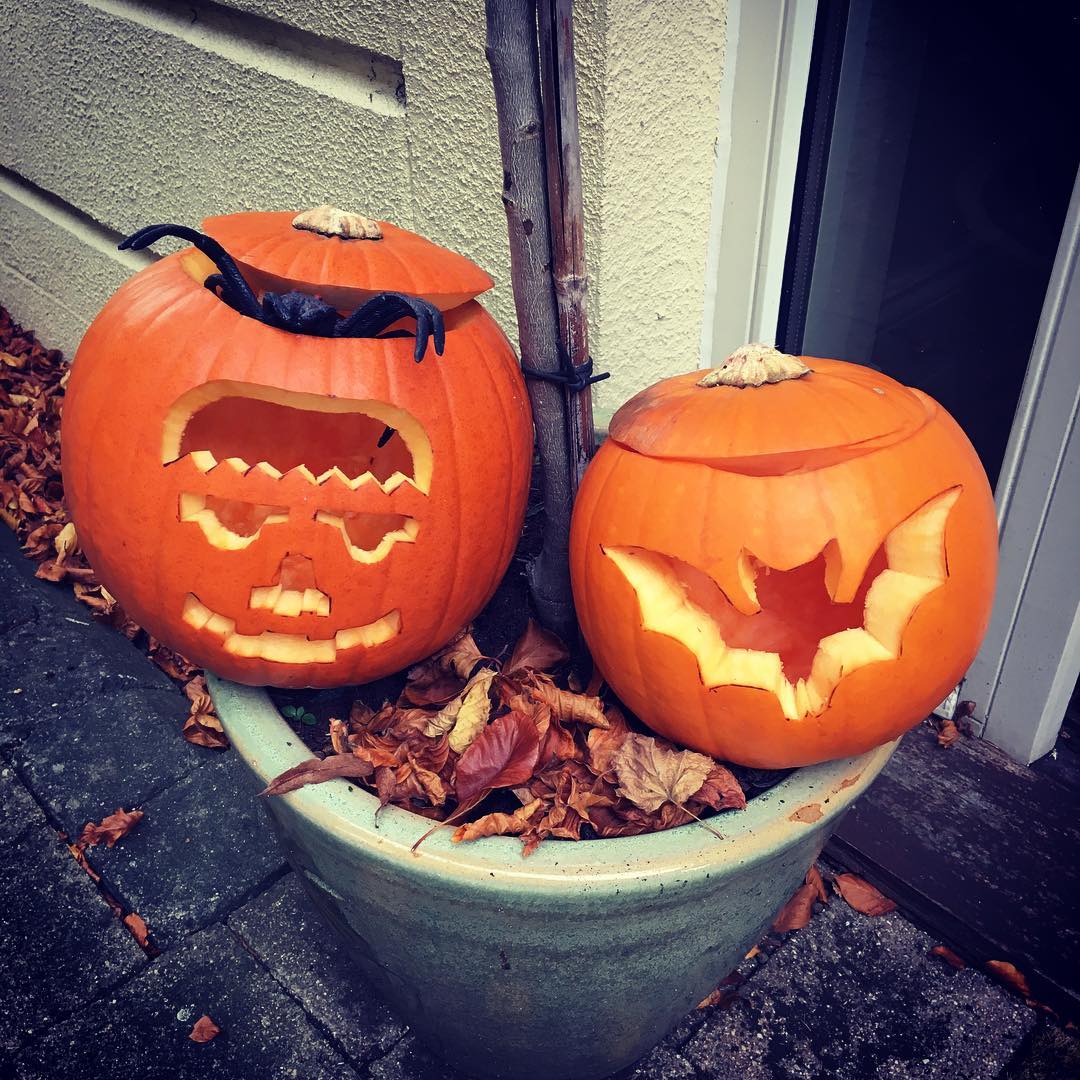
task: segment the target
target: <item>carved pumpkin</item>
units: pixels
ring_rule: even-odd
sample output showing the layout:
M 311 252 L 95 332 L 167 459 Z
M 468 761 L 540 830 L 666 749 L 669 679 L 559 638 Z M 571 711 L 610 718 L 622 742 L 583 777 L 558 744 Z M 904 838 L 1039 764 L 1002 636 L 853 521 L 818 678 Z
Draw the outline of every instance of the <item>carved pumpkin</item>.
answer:
M 576 505 L 571 536 L 571 560 L 576 610 L 596 663 L 617 694 L 649 726 L 674 741 L 740 764 L 765 768 L 796 766 L 858 753 L 897 736 L 924 717 L 946 696 L 972 660 L 989 620 L 996 568 L 996 527 L 991 493 L 977 454 L 953 419 L 928 396 L 867 368 L 828 359 L 800 361 L 762 346 L 747 346 L 703 379 L 699 371 L 666 380 L 640 393 L 615 414 L 606 441 L 586 472 Z
M 232 245 L 235 263 L 214 240 L 175 226 L 151 227 L 128 240 L 140 248 L 169 233 L 191 239 L 197 246 L 165 257 L 127 282 L 106 305 L 86 334 L 75 359 L 63 415 L 63 467 L 66 496 L 84 548 L 102 582 L 139 624 L 198 664 L 240 682 L 298 687 L 370 681 L 439 649 L 484 606 L 507 567 L 520 532 L 531 467 L 532 431 L 526 391 L 512 348 L 494 320 L 471 298 L 492 282 L 468 260 L 393 226 L 322 208 L 293 220 L 293 214 L 242 214 L 206 221 L 207 230 Z M 333 296 L 345 313 L 315 297 Z M 388 286 L 413 295 L 381 293 Z

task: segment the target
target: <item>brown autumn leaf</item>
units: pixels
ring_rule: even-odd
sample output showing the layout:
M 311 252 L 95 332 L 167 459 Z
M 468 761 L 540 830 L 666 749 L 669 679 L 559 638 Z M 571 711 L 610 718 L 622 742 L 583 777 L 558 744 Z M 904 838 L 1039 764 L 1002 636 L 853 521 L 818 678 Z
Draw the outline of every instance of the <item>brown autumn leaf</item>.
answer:
M 828 904 L 828 893 L 823 880 L 822 875 L 815 864 L 811 864 L 807 872 L 805 883 L 814 887 L 817 899 L 824 903 Z
M 817 895 L 816 885 L 809 883 L 800 886 L 774 919 L 771 929 L 776 933 L 786 933 L 803 928 L 810 922 L 813 912 L 813 905 Z
M 868 916 L 875 917 L 893 911 L 897 906 L 894 901 L 886 897 L 872 885 L 854 874 L 846 873 L 835 876 L 834 883 L 843 899 L 855 910 Z
M 996 960 L 985 961 L 985 967 L 1000 981 L 1026 998 L 1031 997 L 1031 992 L 1025 976 L 1011 962 Z
M 56 565 L 62 565 L 71 554 L 77 549 L 78 545 L 76 530 L 74 523 L 69 521 L 62 528 L 53 541 L 56 554 Z
M 722 1011 L 730 1007 L 738 997 L 738 990 L 721 986 L 715 989 L 697 1005 L 696 1009 L 715 1007 Z
M 461 692 L 434 715 L 426 717 L 422 733 L 433 739 L 448 733 L 450 749 L 462 753 L 479 733 L 487 722 L 491 709 L 489 690 L 497 673 L 494 669 L 485 667 L 478 670 Z
M 689 750 L 677 751 L 663 747 L 654 738 L 630 732 L 613 755 L 612 764 L 618 780 L 618 793 L 646 812 L 655 812 L 666 802 L 682 807 L 699 791 L 715 764 L 713 759 Z
M 182 733 L 185 740 L 192 744 L 210 748 L 221 749 L 226 748 L 230 745 L 225 735 L 220 721 L 214 713 L 193 713 L 186 718 L 183 726 Z
M 189 1035 L 191 1041 L 202 1044 L 209 1042 L 222 1032 L 220 1028 L 208 1015 L 204 1014 L 195 1023 Z
M 713 766 L 701 787 L 693 796 L 693 802 L 703 804 L 715 810 L 728 809 L 744 809 L 747 801 L 745 794 L 738 780 L 731 771 L 721 764 L 714 762 Z
M 131 933 L 139 945 L 145 948 L 150 946 L 148 934 L 148 929 L 145 922 L 139 914 L 133 912 L 123 917 L 122 921 Z
M 474 640 L 470 628 L 466 628 L 448 645 L 433 657 L 444 672 L 452 672 L 465 681 L 470 678 L 477 663 L 488 658 L 481 653 Z
M 938 957 L 954 969 L 961 970 L 967 966 L 965 961 L 952 950 L 943 945 L 937 945 L 929 950 L 928 956 Z
M 452 835 L 452 841 L 456 843 L 499 835 L 519 835 L 529 829 L 531 817 L 544 805 L 542 799 L 536 799 L 509 814 L 497 812 L 487 814 L 473 822 L 459 826 Z
M 558 636 L 543 628 L 530 617 L 526 630 L 516 644 L 509 658 L 503 666 L 503 674 L 508 676 L 520 671 L 532 670 L 546 671 L 564 662 L 569 659 L 569 652 L 566 646 Z
M 556 719 L 567 723 L 574 722 L 606 729 L 609 725 L 600 699 L 561 689 L 547 676 L 540 672 L 533 672 L 523 684 L 531 698 L 537 703 L 547 705 Z
M 536 766 L 540 747 L 539 735 L 531 718 L 522 712 L 510 712 L 489 724 L 461 756 L 456 765 L 455 786 L 459 806 L 470 804 L 494 788 L 518 786 L 530 779 Z
M 453 673 L 444 670 L 437 658 L 430 658 L 409 669 L 405 685 L 402 692 L 402 702 L 418 706 L 442 705 L 459 694 L 463 688 L 463 680 Z
M 947 719 L 942 721 L 938 731 L 937 740 L 940 747 L 947 748 L 954 744 L 960 737 L 960 732 L 955 722 L 951 719 Z
M 346 755 L 333 755 L 324 759 L 310 758 L 278 775 L 260 794 L 267 796 L 282 795 L 310 784 L 315 784 L 338 778 L 365 778 L 372 775 L 373 769 L 370 762 L 352 754 Z
M 76 843 L 80 851 L 103 842 L 110 848 L 121 838 L 131 831 L 144 818 L 144 812 L 140 810 L 126 811 L 119 807 L 114 813 L 107 816 L 99 823 L 86 823 Z

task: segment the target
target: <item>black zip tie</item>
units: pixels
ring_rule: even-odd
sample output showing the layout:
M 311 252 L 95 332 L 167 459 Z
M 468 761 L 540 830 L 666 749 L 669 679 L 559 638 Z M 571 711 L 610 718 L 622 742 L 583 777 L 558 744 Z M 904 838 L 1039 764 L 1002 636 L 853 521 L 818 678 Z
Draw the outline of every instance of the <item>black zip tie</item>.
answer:
M 566 351 L 560 346 L 559 353 L 561 370 L 552 372 L 540 371 L 522 364 L 521 368 L 523 377 L 561 385 L 571 392 L 580 393 L 593 384 L 604 380 L 610 377 L 610 372 L 605 372 L 593 375 L 593 361 L 590 355 L 582 364 L 576 365 L 572 364 Z

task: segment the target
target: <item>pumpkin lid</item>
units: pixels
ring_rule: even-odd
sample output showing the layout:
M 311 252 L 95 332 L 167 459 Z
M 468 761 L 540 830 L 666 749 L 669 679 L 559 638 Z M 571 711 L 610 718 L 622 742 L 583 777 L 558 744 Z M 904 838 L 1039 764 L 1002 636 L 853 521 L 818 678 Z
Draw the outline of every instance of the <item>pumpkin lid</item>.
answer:
M 332 303 L 355 301 L 355 306 L 372 294 L 387 291 L 405 293 L 428 300 L 442 310 L 449 310 L 493 287 L 491 276 L 465 257 L 395 225 L 324 206 L 298 214 L 292 211 L 239 213 L 206 218 L 202 229 L 227 250 L 243 271 L 254 272 L 252 284 L 272 291 L 298 290 L 324 296 Z
M 681 460 L 757 475 L 773 475 L 819 468 L 898 442 L 922 426 L 934 410 L 932 401 L 881 373 L 859 365 L 828 359 L 790 357 L 763 346 L 744 346 L 720 366 L 704 374 L 699 370 L 661 381 L 637 394 L 615 413 L 609 426 L 609 438 L 627 449 L 656 458 Z

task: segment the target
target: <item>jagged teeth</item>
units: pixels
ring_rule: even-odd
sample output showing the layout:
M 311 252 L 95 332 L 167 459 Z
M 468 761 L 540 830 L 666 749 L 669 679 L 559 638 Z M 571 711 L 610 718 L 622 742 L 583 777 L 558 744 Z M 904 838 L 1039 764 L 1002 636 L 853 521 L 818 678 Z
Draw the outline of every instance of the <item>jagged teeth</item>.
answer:
M 283 663 L 328 663 L 336 660 L 338 651 L 362 646 L 370 648 L 388 641 L 399 633 L 401 628 L 400 612 L 395 609 L 372 623 L 339 631 L 330 639 L 312 641 L 305 636 L 266 631 L 257 635 L 246 635 L 235 633 L 235 621 L 214 613 L 193 594 L 188 594 L 182 613 L 183 620 L 195 629 L 207 631 L 221 638 L 226 652 L 237 656 L 262 659 Z
M 249 605 L 252 609 L 270 610 L 275 614 L 294 617 L 306 613 L 326 616 L 330 615 L 330 598 L 315 587 L 302 590 L 284 589 L 279 585 L 274 586 L 255 587 L 251 591 Z
M 387 494 L 391 494 L 405 482 L 417 488 L 414 478 L 398 471 L 381 481 L 369 470 L 355 477 L 349 477 L 339 466 L 333 466 L 316 476 L 307 465 L 301 464 L 283 472 L 265 460 L 252 465 L 240 456 L 232 456 L 220 462 L 209 450 L 195 450 L 185 455 L 200 472 L 208 473 L 223 463 L 243 476 L 257 471 L 278 481 L 285 476 L 298 476 L 314 486 L 320 486 L 330 481 L 335 481 L 354 491 L 366 484 L 373 483 Z

